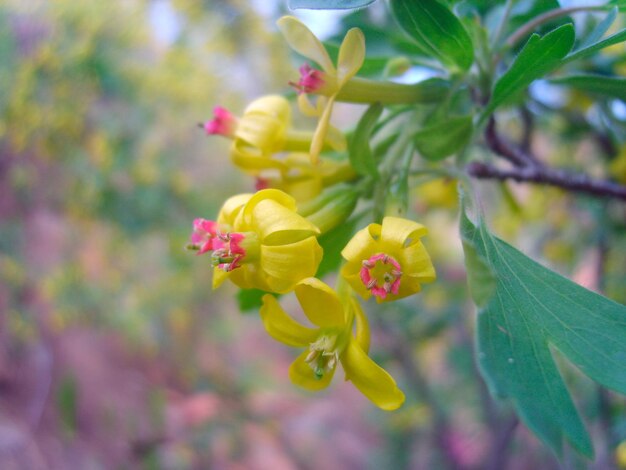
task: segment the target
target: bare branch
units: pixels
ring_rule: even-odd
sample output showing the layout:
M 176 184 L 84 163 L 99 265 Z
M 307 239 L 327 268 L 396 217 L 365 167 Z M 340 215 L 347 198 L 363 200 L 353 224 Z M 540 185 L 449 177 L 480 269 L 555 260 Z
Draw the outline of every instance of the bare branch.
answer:
M 474 161 L 470 163 L 466 168 L 469 175 L 479 179 L 491 179 L 504 180 L 511 179 L 518 182 L 528 182 L 559 187 L 574 192 L 589 194 L 597 197 L 614 198 L 626 201 L 626 187 L 610 181 L 594 179 L 585 174 L 571 172 L 564 170 L 545 167 L 525 166 L 520 168 L 504 169 L 486 163 Z

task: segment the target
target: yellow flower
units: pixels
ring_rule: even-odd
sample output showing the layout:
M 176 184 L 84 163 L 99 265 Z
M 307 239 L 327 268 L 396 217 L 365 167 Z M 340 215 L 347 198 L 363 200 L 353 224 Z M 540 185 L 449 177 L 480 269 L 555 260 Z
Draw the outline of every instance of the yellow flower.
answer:
M 195 219 L 190 248 L 198 250 L 199 255 L 210 251 L 214 267 L 213 288 L 218 287 L 227 277 L 240 288 L 256 288 L 270 292 L 285 293 L 291 290 L 296 283 L 303 279 L 314 275 L 322 258 L 322 250 L 316 239 L 320 229 L 296 213 L 295 199 L 279 190 L 267 189 L 253 194 L 242 194 L 229 198 L 222 207 L 216 222 L 203 219 Z
M 252 101 L 245 109 L 242 117 L 238 118 L 221 106 L 214 107 L 214 118 L 202 124 L 202 127 L 208 135 L 220 135 L 233 140 L 230 153 L 233 163 L 242 170 L 255 175 L 261 170 L 270 168 L 286 170 L 284 163 L 274 157 L 276 153 L 287 151 L 296 152 L 308 151 L 313 137 L 312 132 L 296 130 L 292 126 L 290 103 L 283 97 L 278 95 L 268 95 Z M 326 140 L 321 143 L 335 149 L 342 149 L 341 144 L 337 147 L 332 141 Z
M 351 297 L 343 304 L 337 294 L 327 285 L 315 278 L 308 278 L 298 283 L 294 290 L 304 313 L 315 327 L 311 328 L 303 326 L 291 318 L 280 306 L 276 298 L 270 295 L 264 296 L 260 314 L 266 330 L 275 339 L 289 346 L 307 348 L 294 362 L 289 369 L 289 376 L 293 383 L 311 391 L 316 391 L 326 388 L 332 379 L 338 362 L 342 364 L 346 379 L 351 381 L 366 397 L 383 410 L 393 410 L 401 406 L 405 398 L 392 377 L 366 354 L 369 348 L 369 328 L 366 318 L 356 300 Z M 351 331 L 356 320 L 355 336 Z
M 318 165 L 312 164 L 308 153 L 299 153 L 290 153 L 281 161 L 284 165 L 281 170 L 272 172 L 262 172 L 257 178 L 257 189 L 275 188 L 282 190 L 293 197 L 299 202 L 308 201 L 319 195 L 324 188 L 343 182 L 351 180 L 357 176 L 349 161 L 338 161 L 325 158 L 321 158 Z
M 329 124 L 334 102 L 338 94 L 347 82 L 354 77 L 363 64 L 365 57 L 365 40 L 362 31 L 357 28 L 350 29 L 346 35 L 340 47 L 336 67 L 323 45 L 303 23 L 291 16 L 285 16 L 278 20 L 278 26 L 290 47 L 296 52 L 318 64 L 322 68 L 322 72 L 312 68 L 306 64 L 300 68 L 301 78 L 295 86 L 301 92 L 298 101 L 301 111 L 306 114 L 319 117 L 318 125 L 314 134 L 310 149 L 312 161 L 316 163 L 325 140 L 330 138 L 337 145 L 341 144 L 345 148 L 345 140 L 341 134 Z M 315 93 L 319 95 L 315 106 L 308 101 L 306 93 Z
M 394 217 L 384 217 L 382 225 L 374 223 L 356 233 L 342 251 L 342 256 L 348 261 L 341 270 L 341 274 L 357 293 L 367 300 L 373 294 L 378 302 L 392 301 L 421 291 L 421 283 L 432 282 L 436 277 L 429 255 L 419 239 L 427 233 L 426 228 L 420 224 L 406 219 Z

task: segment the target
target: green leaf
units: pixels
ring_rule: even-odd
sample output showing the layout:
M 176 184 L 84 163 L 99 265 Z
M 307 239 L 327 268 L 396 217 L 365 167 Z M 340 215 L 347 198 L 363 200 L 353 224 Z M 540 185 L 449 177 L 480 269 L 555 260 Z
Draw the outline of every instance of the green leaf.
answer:
M 535 262 L 505 242 L 491 235 L 482 220 L 476 227 L 468 218 L 463 207 L 461 222 L 461 231 L 466 257 L 466 264 L 473 295 L 478 305 L 477 347 L 480 369 L 492 392 L 499 396 L 511 398 L 520 418 L 548 445 L 560 455 L 563 438 L 567 438 L 580 452 L 589 457 L 593 454 L 592 444 L 575 408 L 552 356 L 551 347 L 557 350 L 587 375 L 604 386 L 626 394 L 626 307 L 586 289 Z M 478 286 L 486 278 L 488 284 L 495 283 L 492 287 Z
M 456 116 L 423 128 L 414 135 L 414 144 L 424 158 L 433 161 L 440 160 L 456 153 L 467 145 L 474 129 L 471 116 Z
M 572 61 L 587 57 L 602 49 L 618 43 L 626 41 L 626 29 L 624 29 L 604 39 L 594 43 L 582 46 L 568 55 L 562 60 L 562 64 L 568 63 Z
M 354 133 L 349 141 L 348 149 L 350 162 L 357 173 L 365 176 L 369 175 L 375 178 L 378 177 L 377 163 L 369 144 L 371 135 L 374 128 L 383 111 L 383 106 L 379 103 L 375 103 L 370 106 L 360 119 Z
M 315 277 L 321 278 L 327 274 L 337 270 L 342 261 L 341 252 L 345 246 L 352 237 L 356 230 L 356 226 L 359 221 L 359 217 L 355 217 L 337 227 L 333 230 L 319 237 L 318 241 L 324 250 L 324 254 Z
M 594 94 L 619 99 L 626 102 L 626 78 L 605 76 L 593 74 L 584 74 L 579 75 L 572 75 L 550 80 L 550 83 L 558 85 L 564 85 Z
M 491 100 L 483 113 L 482 118 L 484 119 L 499 106 L 514 97 L 534 80 L 542 77 L 553 70 L 561 64 L 561 60 L 572 48 L 575 38 L 574 27 L 570 24 L 565 24 L 541 37 L 537 34 L 533 34 L 518 55 L 508 70 L 499 78 L 494 87 Z
M 467 71 L 473 62 L 474 54 L 472 40 L 457 17 L 444 5 L 435 0 L 391 0 L 390 4 L 393 14 L 400 25 L 417 43 L 419 47 L 431 56 L 436 58 L 449 68 L 453 70 Z
M 327 9 L 331 10 L 336 9 L 353 9 L 365 7 L 377 0 L 289 0 L 288 5 L 290 9 Z
M 582 50 L 596 43 L 601 40 L 604 35 L 609 29 L 617 17 L 618 10 L 615 6 L 607 15 L 603 20 L 599 22 L 596 26 L 580 43 L 575 49 L 575 51 Z
M 236 297 L 240 311 L 244 312 L 252 310 L 257 310 L 261 307 L 262 303 L 262 298 L 267 292 L 257 289 L 241 289 L 237 292 Z

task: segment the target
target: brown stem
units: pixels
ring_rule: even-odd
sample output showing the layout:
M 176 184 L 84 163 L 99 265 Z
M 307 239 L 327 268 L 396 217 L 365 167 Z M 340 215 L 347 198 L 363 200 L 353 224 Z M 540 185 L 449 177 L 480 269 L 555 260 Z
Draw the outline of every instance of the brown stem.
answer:
M 510 162 L 517 167 L 534 166 L 540 166 L 539 161 L 531 154 L 522 150 L 522 148 L 513 145 L 500 135 L 497 130 L 495 119 L 491 116 L 485 130 L 485 140 L 489 148 L 495 153 Z
M 610 181 L 594 179 L 585 174 L 571 172 L 564 170 L 545 167 L 525 166 L 520 168 L 504 169 L 486 163 L 473 161 L 465 169 L 470 176 L 480 179 L 494 179 L 503 181 L 509 179 L 519 182 L 529 182 L 559 187 L 566 190 L 606 198 L 615 198 L 626 202 L 626 187 Z
M 505 44 L 508 47 L 512 47 L 519 41 L 535 30 L 537 27 L 554 19 L 574 13 L 584 11 L 606 10 L 606 6 L 581 6 L 577 7 L 573 7 L 550 10 L 536 17 L 532 20 L 523 25 L 508 38 Z

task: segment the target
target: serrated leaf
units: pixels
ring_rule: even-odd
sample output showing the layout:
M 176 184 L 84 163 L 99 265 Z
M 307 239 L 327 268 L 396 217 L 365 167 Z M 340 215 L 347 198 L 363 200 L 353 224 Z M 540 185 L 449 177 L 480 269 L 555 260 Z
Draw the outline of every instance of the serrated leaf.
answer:
M 419 47 L 431 56 L 439 60 L 450 69 L 465 71 L 472 65 L 474 57 L 472 40 L 460 21 L 447 7 L 436 0 L 391 0 L 390 5 L 393 13 L 400 26 L 415 40 Z
M 589 457 L 593 454 L 592 444 L 575 408 L 551 354 L 551 347 L 559 351 L 584 373 L 602 385 L 626 394 L 626 307 L 590 291 L 535 262 L 505 242 L 491 235 L 482 221 L 475 227 L 462 209 L 461 233 L 468 258 L 466 265 L 470 275 L 478 279 L 477 264 L 488 268 L 495 278 L 495 289 L 486 302 L 482 296 L 478 313 L 477 344 L 480 369 L 492 392 L 499 396 L 511 398 L 520 418 L 548 445 L 560 455 L 563 438 L 567 438 L 577 450 Z
M 327 9 L 331 10 L 336 9 L 344 10 L 349 9 L 363 8 L 375 2 L 377 0 L 289 0 L 288 5 L 290 9 Z
M 565 24 L 541 37 L 537 34 L 533 34 L 518 55 L 508 70 L 499 78 L 494 87 L 491 100 L 483 114 L 483 118 L 487 117 L 491 112 L 524 89 L 533 81 L 546 75 L 561 64 L 561 60 L 572 48 L 575 38 L 574 27 L 570 24 Z
M 349 141 L 348 149 L 350 162 L 357 173 L 364 176 L 369 175 L 377 179 L 378 175 L 377 164 L 369 143 L 372 132 L 383 111 L 383 106 L 379 103 L 375 103 L 370 106 L 360 119 L 354 133 Z
M 422 156 L 427 159 L 433 161 L 437 161 L 447 157 L 456 153 L 466 146 L 474 130 L 471 116 L 456 116 L 423 128 L 414 135 L 414 144 Z
M 550 84 L 563 85 L 578 89 L 590 93 L 607 97 L 616 98 L 626 102 L 626 78 L 605 76 L 592 74 L 584 74 L 579 75 L 572 75 L 550 80 Z

